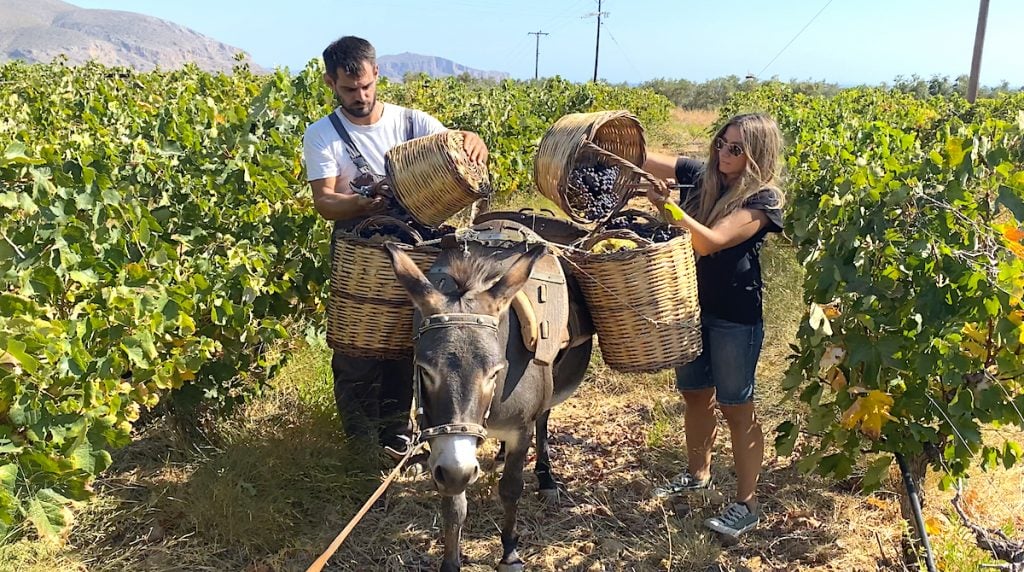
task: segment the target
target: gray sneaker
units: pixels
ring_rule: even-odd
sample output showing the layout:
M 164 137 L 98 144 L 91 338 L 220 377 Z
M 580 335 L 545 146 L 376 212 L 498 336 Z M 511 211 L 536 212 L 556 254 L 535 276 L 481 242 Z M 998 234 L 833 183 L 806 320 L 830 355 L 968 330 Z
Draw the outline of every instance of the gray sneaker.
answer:
M 688 470 L 684 470 L 683 472 L 677 475 L 667 484 L 654 489 L 653 494 L 656 498 L 662 498 L 680 495 L 690 492 L 709 489 L 711 485 L 711 478 L 702 481 L 695 478 Z
M 759 521 L 759 515 L 751 512 L 745 503 L 734 502 L 726 507 L 726 508 L 720 515 L 708 519 L 704 521 L 705 526 L 714 531 L 732 538 L 737 538 L 757 525 Z

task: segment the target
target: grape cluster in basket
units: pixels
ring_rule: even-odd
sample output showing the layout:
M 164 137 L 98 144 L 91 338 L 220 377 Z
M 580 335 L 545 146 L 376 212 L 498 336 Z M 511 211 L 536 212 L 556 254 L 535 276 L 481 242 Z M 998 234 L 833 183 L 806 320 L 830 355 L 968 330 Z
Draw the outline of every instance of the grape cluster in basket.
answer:
M 360 231 L 359 236 L 374 243 L 382 243 L 392 241 L 413 245 L 415 241 L 408 231 L 396 224 L 390 223 L 385 223 L 377 225 L 370 225 Z M 418 233 L 424 241 L 434 240 L 455 232 L 455 228 L 449 225 L 442 225 L 436 229 L 418 223 L 410 217 L 402 221 Z
M 574 168 L 569 174 L 567 199 L 573 210 L 592 220 L 600 219 L 607 215 L 615 208 L 619 199 L 614 190 L 614 185 L 620 172 L 619 166 L 607 166 L 596 164 L 589 166 L 582 166 Z
M 613 218 L 607 222 L 604 228 L 608 230 L 630 230 L 642 238 L 648 239 L 655 243 L 667 242 L 679 235 L 666 225 L 653 222 L 640 218 L 635 215 L 627 213 Z

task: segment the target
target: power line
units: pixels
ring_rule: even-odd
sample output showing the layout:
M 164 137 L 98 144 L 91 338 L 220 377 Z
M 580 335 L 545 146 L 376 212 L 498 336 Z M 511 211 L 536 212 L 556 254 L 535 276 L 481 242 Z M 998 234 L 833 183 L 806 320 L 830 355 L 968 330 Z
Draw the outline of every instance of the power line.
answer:
M 535 74 L 534 79 L 537 80 L 539 76 L 538 77 L 539 63 L 539 44 L 540 36 L 542 35 L 546 36 L 551 34 L 541 31 L 536 32 L 529 32 L 528 35 L 536 35 L 535 67 Z
M 759 77 L 763 75 L 763 74 L 778 58 L 810 25 L 834 0 L 828 0 L 826 3 L 801 29 L 769 62 L 757 75 Z
M 581 0 L 564 11 L 557 17 L 549 21 L 550 27 L 549 26 L 550 33 L 555 34 L 564 29 L 567 24 L 576 19 L 575 14 L 578 14 L 590 0 Z M 522 39 L 512 51 L 505 52 L 508 54 L 503 64 L 502 69 L 507 68 L 511 66 L 520 59 L 528 45 L 528 40 Z
M 637 75 L 642 77 L 643 73 L 634 65 L 632 61 L 629 57 L 626 51 L 617 40 L 612 33 L 610 29 L 606 29 L 609 36 L 619 49 L 625 59 L 629 65 Z

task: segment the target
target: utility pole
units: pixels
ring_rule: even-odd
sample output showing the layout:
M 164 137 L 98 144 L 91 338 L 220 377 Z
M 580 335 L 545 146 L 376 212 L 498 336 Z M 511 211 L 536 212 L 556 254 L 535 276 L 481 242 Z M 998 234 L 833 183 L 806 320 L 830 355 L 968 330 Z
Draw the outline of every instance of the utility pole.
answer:
M 536 37 L 535 67 L 535 75 L 534 79 L 537 80 L 538 79 L 539 57 L 539 40 L 541 35 L 549 35 L 549 33 L 545 33 L 541 31 L 536 32 L 531 32 L 527 35 L 535 35 Z
M 588 14 L 584 17 L 588 17 L 597 16 L 597 27 L 595 51 L 595 58 L 593 80 L 596 83 L 598 76 L 598 61 L 599 57 L 600 35 L 601 24 L 602 16 L 608 16 L 608 12 L 602 12 L 602 0 L 598 0 L 598 12 Z
M 981 0 L 980 3 L 971 70 L 969 78 L 967 98 L 970 103 L 974 103 L 977 96 L 978 87 L 982 54 L 989 4 L 989 0 Z

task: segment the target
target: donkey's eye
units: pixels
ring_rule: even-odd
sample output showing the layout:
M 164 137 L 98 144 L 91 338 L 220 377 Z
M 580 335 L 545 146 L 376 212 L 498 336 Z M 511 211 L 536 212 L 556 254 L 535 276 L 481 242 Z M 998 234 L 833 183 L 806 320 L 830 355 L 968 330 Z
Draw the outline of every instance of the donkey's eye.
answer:
M 507 364 L 503 364 L 494 368 L 493 368 L 487 377 L 488 381 L 495 382 L 498 376 L 507 366 Z
M 436 385 L 436 378 L 427 370 L 423 368 L 420 368 L 420 376 L 424 384 L 428 386 L 432 386 Z

